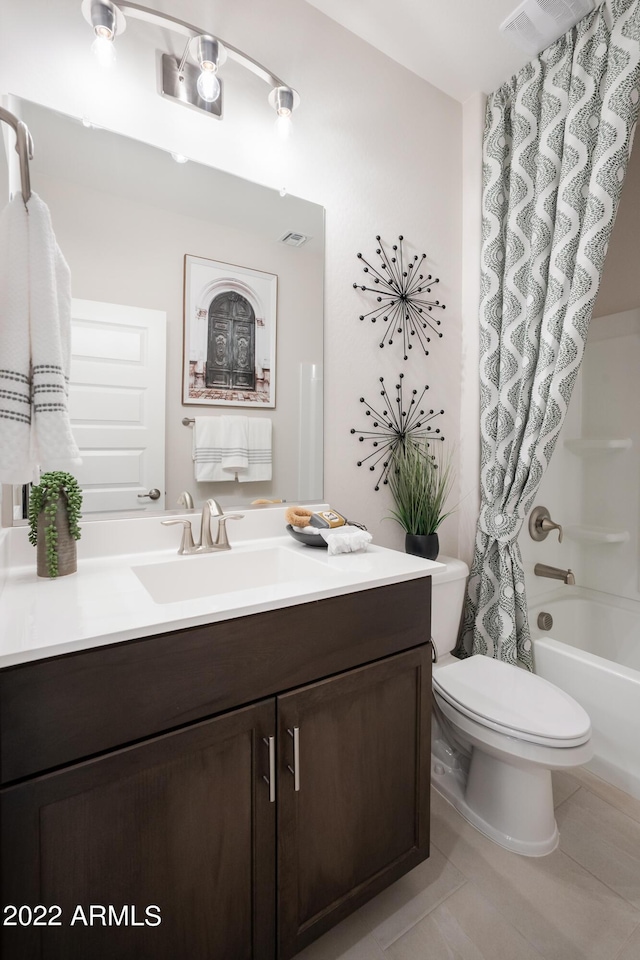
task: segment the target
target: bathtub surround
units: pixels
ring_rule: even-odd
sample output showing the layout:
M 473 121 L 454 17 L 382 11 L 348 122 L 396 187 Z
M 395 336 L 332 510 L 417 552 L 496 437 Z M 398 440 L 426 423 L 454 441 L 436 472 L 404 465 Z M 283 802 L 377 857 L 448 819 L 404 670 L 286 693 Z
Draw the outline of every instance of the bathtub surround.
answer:
M 638 109 L 640 77 L 640 0 L 610 0 L 540 55 L 489 98 L 485 125 L 481 326 L 481 506 L 459 655 L 478 653 L 533 667 L 522 561 L 517 538 L 553 452 L 582 359 L 586 337 L 627 166 Z
M 588 768 L 636 797 L 640 797 L 640 747 L 637 734 L 640 693 L 640 588 L 638 573 L 640 539 L 638 485 L 640 466 L 640 384 L 637 373 L 640 362 L 640 309 L 599 317 L 600 294 L 590 326 L 584 360 L 552 463 L 540 486 L 538 502 L 548 505 L 554 518 L 562 522 L 565 533 L 561 546 L 552 535 L 543 544 L 532 541 L 525 526 L 519 536 L 526 571 L 535 671 L 573 696 L 589 712 L 593 727 L 594 757 Z M 540 561 L 574 569 L 577 587 L 567 587 L 533 575 L 534 567 Z M 633 203 L 632 181 L 627 178 L 614 238 L 627 200 Z M 538 615 L 544 611 L 554 619 L 548 630 L 535 629 Z M 640 169 L 640 153 L 633 154 L 630 167 Z M 634 238 L 631 229 L 625 238 L 631 243 Z M 607 264 L 617 255 L 610 251 Z M 632 294 L 635 277 L 630 279 Z
M 592 720 L 594 756 L 589 765 L 590 770 L 640 800 L 640 744 L 637 733 L 637 717 L 640 694 L 640 606 L 637 602 L 579 587 L 569 593 L 558 592 L 538 601 L 531 611 L 533 625 L 542 610 L 552 616 L 554 625 L 548 631 L 532 628 L 536 673 L 557 685 L 578 701 L 587 711 Z

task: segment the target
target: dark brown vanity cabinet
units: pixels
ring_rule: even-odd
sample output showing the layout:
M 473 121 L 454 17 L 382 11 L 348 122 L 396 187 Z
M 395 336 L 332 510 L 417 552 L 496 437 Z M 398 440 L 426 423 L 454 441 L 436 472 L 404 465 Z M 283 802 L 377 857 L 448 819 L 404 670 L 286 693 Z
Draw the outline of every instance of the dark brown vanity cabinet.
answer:
M 430 665 L 428 580 L 419 580 L 252 617 L 97 649 L 0 671 L 0 755 L 5 786 L 0 793 L 2 826 L 2 905 L 17 908 L 4 914 L 2 957 L 21 960 L 285 960 L 428 855 Z M 309 621 L 310 613 L 336 617 L 330 633 Z M 240 707 L 237 686 L 243 676 L 250 705 Z M 289 628 L 307 622 L 296 643 Z M 368 634 L 353 633 L 354 618 Z M 421 601 L 410 613 L 407 600 Z
M 4 957 L 16 960 L 162 960 L 220 958 L 273 958 L 275 899 L 273 891 L 275 820 L 262 776 L 265 770 L 263 737 L 274 731 L 275 703 L 270 701 L 225 715 L 9 789 L 2 794 L 3 859 L 3 904 L 47 906 L 44 922 L 60 921 L 62 926 L 21 926 L 27 915 L 16 917 L 16 926 L 4 926 Z
M 288 959 L 376 893 L 428 856 L 430 764 L 430 648 L 424 646 L 278 697 L 278 723 L 280 754 L 278 830 L 278 893 L 279 957 Z

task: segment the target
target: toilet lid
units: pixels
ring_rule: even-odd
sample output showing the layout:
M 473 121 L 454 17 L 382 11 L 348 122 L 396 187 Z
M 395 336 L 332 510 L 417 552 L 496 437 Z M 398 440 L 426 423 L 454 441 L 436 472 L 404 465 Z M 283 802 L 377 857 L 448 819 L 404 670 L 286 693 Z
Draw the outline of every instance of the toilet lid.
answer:
M 584 709 L 569 695 L 544 679 L 521 668 L 481 655 L 477 655 L 434 670 L 433 685 L 437 692 L 459 711 L 482 725 L 532 741 L 550 742 L 560 747 L 577 745 L 588 741 L 591 731 L 590 718 Z

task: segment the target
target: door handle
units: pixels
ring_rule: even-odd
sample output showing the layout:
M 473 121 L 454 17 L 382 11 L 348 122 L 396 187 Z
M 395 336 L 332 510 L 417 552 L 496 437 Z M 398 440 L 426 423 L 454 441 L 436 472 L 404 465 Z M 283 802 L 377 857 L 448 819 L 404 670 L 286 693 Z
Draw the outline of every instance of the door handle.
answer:
M 268 748 L 269 758 L 269 777 L 263 774 L 263 779 L 269 787 L 269 800 L 271 803 L 275 802 L 276 796 L 276 785 L 275 736 L 263 737 L 263 741 Z
M 138 499 L 148 498 L 152 500 L 157 500 L 160 498 L 161 494 L 160 490 L 156 488 L 153 488 L 146 493 L 138 494 L 137 497 Z
M 294 789 L 296 792 L 300 791 L 300 767 L 299 744 L 299 727 L 295 726 L 293 728 L 286 731 L 293 740 L 293 767 L 288 764 L 287 766 L 294 778 Z

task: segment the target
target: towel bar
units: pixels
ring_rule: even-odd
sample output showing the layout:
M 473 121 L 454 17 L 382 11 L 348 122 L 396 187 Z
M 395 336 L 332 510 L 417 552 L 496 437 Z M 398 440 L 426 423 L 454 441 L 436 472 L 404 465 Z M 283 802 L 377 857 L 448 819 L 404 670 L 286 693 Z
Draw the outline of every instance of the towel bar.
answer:
M 14 129 L 16 136 L 16 144 L 15 149 L 19 156 L 22 197 L 26 207 L 31 194 L 29 166 L 29 159 L 33 159 L 33 140 L 26 124 L 6 109 L 0 107 L 0 120 L 6 122 Z

